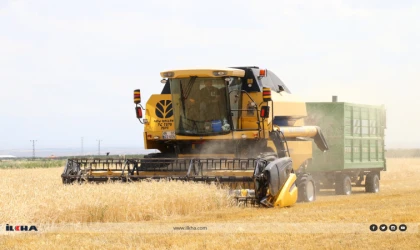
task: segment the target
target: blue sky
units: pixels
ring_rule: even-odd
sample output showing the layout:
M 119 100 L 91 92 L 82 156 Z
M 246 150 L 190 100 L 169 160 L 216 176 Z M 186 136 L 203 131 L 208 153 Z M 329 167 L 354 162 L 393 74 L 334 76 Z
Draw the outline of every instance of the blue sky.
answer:
M 301 96 L 308 101 L 330 101 L 332 95 L 338 95 L 339 101 L 385 105 L 388 111 L 387 147 L 420 147 L 420 120 L 417 109 L 420 105 L 419 91 L 420 67 L 420 4 L 413 1 L 336 1 L 330 0 L 308 1 L 216 1 L 201 2 L 189 0 L 169 1 L 54 1 L 0 0 L 0 150 L 32 148 L 29 140 L 36 138 L 38 147 L 80 147 L 80 137 L 85 136 L 85 147 L 96 147 L 96 139 L 103 139 L 102 146 L 142 146 L 142 127 L 135 117 L 132 90 L 140 87 L 144 101 L 153 93 L 159 92 L 162 87 L 159 72 L 168 69 L 190 67 L 256 65 L 272 70 L 282 79 L 292 92 Z

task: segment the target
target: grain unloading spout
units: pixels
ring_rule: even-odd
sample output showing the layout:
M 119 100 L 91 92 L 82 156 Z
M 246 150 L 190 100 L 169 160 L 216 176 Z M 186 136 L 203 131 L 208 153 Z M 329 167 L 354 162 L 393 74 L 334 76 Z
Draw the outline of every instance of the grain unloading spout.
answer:
M 329 148 L 324 136 L 322 132 L 321 131 L 320 127 L 316 126 L 315 126 L 317 130 L 317 134 L 313 137 L 315 143 L 320 150 L 324 152 L 328 150 Z
M 319 126 L 303 126 L 301 127 L 277 127 L 278 130 L 283 134 L 285 138 L 306 137 L 313 138 L 314 141 L 318 148 L 323 152 L 329 150 L 328 145 L 322 132 Z

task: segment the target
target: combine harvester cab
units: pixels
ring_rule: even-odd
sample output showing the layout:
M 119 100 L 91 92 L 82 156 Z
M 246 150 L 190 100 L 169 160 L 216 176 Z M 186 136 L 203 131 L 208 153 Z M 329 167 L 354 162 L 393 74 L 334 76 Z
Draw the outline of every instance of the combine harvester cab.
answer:
M 328 150 L 328 146 L 318 126 L 304 126 L 303 120 L 306 116 L 306 104 L 290 93 L 284 83 L 271 71 L 254 67 L 233 67 L 229 68 L 170 70 L 161 73 L 163 86 L 162 92 L 151 96 L 143 108 L 140 90 L 134 90 L 135 115 L 144 126 L 143 138 L 145 149 L 159 149 L 160 153 L 147 154 L 144 158 L 124 159 L 69 159 L 62 175 L 64 184 L 76 181 L 101 181 L 114 180 L 131 181 L 149 179 L 167 179 L 191 181 L 214 182 L 229 185 L 237 200 L 259 204 L 269 207 L 276 206 L 281 207 L 293 205 L 297 201 L 308 202 L 316 200 L 315 183 L 312 177 L 306 170 L 312 158 L 312 138 L 321 152 Z

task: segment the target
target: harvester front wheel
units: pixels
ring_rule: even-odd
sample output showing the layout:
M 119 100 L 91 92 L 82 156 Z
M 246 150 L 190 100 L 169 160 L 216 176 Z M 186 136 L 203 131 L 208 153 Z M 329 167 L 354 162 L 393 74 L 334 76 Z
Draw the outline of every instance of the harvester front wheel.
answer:
M 370 172 L 366 177 L 365 187 L 365 191 L 369 193 L 378 193 L 379 191 L 379 177 L 377 173 L 373 172 Z
M 345 174 L 341 174 L 343 175 L 338 175 L 335 182 L 335 193 L 338 195 L 350 195 L 352 191 L 352 189 L 351 180 L 349 176 Z
M 70 184 L 75 180 L 70 180 L 72 179 L 62 177 L 62 183 L 65 184 Z
M 298 197 L 297 202 L 311 202 L 315 201 L 316 197 L 316 187 L 315 182 L 312 177 L 311 175 L 305 174 L 301 174 L 303 175 L 299 176 L 297 181 L 296 182 L 298 189 Z

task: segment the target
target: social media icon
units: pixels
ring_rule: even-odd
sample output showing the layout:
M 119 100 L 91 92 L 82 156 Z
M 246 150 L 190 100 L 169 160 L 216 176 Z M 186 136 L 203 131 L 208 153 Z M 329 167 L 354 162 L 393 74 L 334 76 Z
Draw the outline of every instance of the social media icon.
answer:
M 381 224 L 379 228 L 380 230 L 384 232 L 385 231 L 387 230 L 387 225 L 383 224 Z
M 377 231 L 378 227 L 377 225 L 373 224 L 371 225 L 369 226 L 371 227 L 369 227 L 372 232 L 373 232 Z
M 393 232 L 397 230 L 397 226 L 395 224 L 391 224 L 389 227 L 389 230 Z
M 401 224 L 399 227 L 399 230 L 403 232 L 407 230 L 407 226 L 405 224 Z

